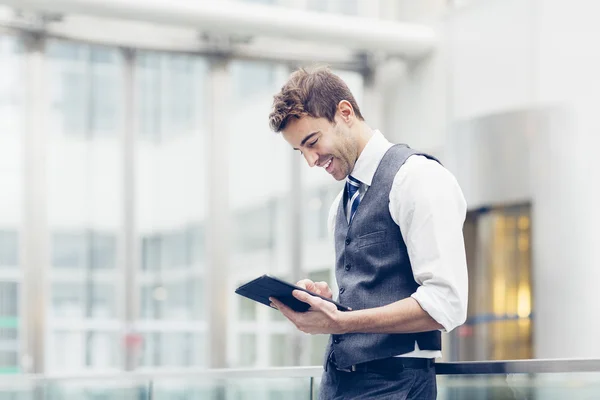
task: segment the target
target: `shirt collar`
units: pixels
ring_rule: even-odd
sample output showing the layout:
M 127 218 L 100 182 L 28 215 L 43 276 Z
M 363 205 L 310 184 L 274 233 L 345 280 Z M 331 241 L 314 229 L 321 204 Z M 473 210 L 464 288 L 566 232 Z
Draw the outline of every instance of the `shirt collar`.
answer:
M 357 160 L 353 170 L 351 173 L 352 176 L 368 186 L 371 186 L 374 175 L 384 155 L 393 145 L 392 143 L 387 140 L 379 130 L 373 130 L 373 135 L 369 140 Z

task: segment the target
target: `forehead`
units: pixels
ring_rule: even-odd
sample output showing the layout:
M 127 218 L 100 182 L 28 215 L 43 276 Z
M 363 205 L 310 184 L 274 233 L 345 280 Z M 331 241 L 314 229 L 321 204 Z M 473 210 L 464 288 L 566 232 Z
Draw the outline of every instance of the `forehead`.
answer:
M 290 119 L 285 129 L 282 130 L 282 134 L 286 141 L 294 147 L 299 147 L 303 139 L 310 134 L 319 131 L 324 132 L 332 125 L 324 118 L 314 118 L 309 116 L 305 116 L 298 119 L 294 118 Z

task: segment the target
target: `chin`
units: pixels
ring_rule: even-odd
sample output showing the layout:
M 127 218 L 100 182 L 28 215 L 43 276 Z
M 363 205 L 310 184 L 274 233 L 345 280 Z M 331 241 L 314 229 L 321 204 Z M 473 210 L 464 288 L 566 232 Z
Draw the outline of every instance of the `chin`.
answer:
M 345 180 L 346 176 L 347 175 L 342 175 L 335 173 L 337 174 L 332 175 L 332 176 L 336 181 L 340 181 Z

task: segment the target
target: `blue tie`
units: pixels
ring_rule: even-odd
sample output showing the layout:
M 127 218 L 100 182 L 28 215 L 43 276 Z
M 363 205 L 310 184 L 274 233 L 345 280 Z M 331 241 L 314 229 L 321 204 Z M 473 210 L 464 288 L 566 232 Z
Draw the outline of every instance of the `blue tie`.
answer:
M 353 177 L 349 175 L 346 180 L 347 202 L 346 206 L 347 214 L 346 212 L 348 224 L 350 223 L 357 209 L 360 202 L 360 192 L 359 194 L 360 181 Z

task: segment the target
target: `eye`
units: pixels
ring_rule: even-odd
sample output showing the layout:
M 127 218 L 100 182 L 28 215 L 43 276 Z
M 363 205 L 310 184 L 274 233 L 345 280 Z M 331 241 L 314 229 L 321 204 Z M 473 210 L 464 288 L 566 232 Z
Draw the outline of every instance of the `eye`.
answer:
M 309 143 L 309 147 L 313 147 L 318 141 L 319 140 L 318 138 L 313 141 L 314 142 Z

